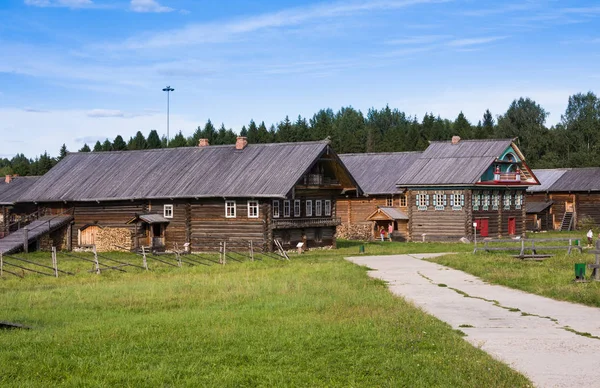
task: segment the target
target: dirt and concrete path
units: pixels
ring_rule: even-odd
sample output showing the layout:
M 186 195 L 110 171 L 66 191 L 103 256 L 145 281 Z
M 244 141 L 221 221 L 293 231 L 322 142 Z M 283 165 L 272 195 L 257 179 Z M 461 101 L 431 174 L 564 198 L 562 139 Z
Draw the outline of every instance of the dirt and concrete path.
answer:
M 600 309 L 550 299 L 501 286 L 488 284 L 476 277 L 463 272 L 422 260 L 426 257 L 436 256 L 441 254 L 414 254 L 408 255 L 350 257 L 346 260 L 371 268 L 368 275 L 387 281 L 391 292 L 402 297 L 434 316 L 467 334 L 466 340 L 529 377 L 537 387 L 600 387 Z

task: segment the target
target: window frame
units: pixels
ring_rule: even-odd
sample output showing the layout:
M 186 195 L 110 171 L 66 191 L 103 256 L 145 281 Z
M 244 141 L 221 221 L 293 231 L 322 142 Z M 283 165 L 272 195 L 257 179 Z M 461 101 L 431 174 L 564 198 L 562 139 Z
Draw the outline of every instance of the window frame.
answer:
M 164 218 L 173 218 L 174 214 L 174 205 L 172 204 L 164 204 L 163 207 L 163 214 Z
M 247 203 L 247 217 L 250 218 L 259 218 L 259 209 L 260 205 L 258 200 L 248 200 Z M 252 208 L 252 213 L 251 211 Z
M 306 200 L 305 203 L 305 216 L 308 217 L 312 217 L 313 215 L 313 201 L 311 200 Z
M 291 201 L 289 200 L 284 200 L 283 213 L 283 217 L 285 218 L 289 218 L 291 215 Z
M 331 216 L 332 214 L 332 205 L 331 200 L 325 200 L 324 203 L 324 215 L 327 216 Z
M 394 200 L 393 197 L 389 197 L 387 198 L 386 199 L 386 206 L 389 207 L 393 207 Z
M 225 217 L 228 218 L 236 218 L 237 210 L 237 205 L 235 200 L 225 200 Z M 233 209 L 231 210 L 233 210 L 232 214 L 230 214 L 229 210 Z
M 323 207 L 322 200 L 315 200 L 315 216 L 319 217 L 322 216 L 323 212 Z
M 297 199 L 295 200 L 294 201 L 294 217 L 300 217 L 301 215 L 301 200 Z
M 399 206 L 402 207 L 407 207 L 407 199 L 406 195 L 403 194 L 399 196 Z
M 273 200 L 272 203 L 272 214 L 273 218 L 280 218 L 280 205 L 279 200 Z

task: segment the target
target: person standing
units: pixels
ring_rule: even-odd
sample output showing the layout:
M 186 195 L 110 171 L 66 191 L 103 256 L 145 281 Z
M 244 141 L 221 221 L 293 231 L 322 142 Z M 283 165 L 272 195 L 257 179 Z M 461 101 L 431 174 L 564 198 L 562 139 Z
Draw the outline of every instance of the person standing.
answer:
M 589 229 L 589 231 L 587 233 L 588 247 L 592 247 L 593 243 L 593 238 L 594 234 L 592 230 L 593 229 Z
M 383 226 L 382 226 L 380 230 L 381 241 L 383 242 L 385 238 L 385 230 Z
M 393 223 L 390 223 L 388 227 L 388 237 L 390 242 L 392 242 L 392 236 L 394 229 Z

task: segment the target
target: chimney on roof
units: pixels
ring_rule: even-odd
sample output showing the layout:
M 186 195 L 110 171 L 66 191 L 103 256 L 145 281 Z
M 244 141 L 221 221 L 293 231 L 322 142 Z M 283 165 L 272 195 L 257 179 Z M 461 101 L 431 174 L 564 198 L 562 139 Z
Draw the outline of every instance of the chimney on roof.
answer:
M 197 146 L 201 147 L 205 147 L 210 145 L 209 142 L 209 140 L 205 138 L 201 138 L 200 140 L 199 138 L 199 145 Z
M 247 138 L 242 136 L 238 136 L 236 142 L 236 150 L 242 150 L 247 146 L 248 142 L 247 143 Z
M 453 136 L 451 142 L 454 145 L 459 143 L 461 139 L 460 136 Z
M 11 183 L 12 179 L 12 176 L 10 175 L 6 175 L 5 179 L 5 183 Z

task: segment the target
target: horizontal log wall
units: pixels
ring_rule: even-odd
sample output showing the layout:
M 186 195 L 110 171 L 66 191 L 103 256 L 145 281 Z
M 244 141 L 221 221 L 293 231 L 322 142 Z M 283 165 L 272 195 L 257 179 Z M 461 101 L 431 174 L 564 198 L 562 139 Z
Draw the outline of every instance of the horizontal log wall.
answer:
M 188 227 L 190 214 L 190 209 L 189 202 L 185 200 L 152 200 L 148 202 L 148 213 L 158 214 L 159 215 L 164 216 L 164 205 L 173 205 L 173 209 L 172 218 L 166 218 L 170 221 L 165 227 L 164 235 L 165 247 L 168 251 L 177 248 L 182 251 L 184 243 L 189 242 Z
M 450 206 L 450 195 L 454 193 L 465 193 L 465 191 L 449 190 L 430 190 L 426 191 L 416 190 L 409 190 L 410 209 L 409 232 L 409 239 L 413 241 L 421 241 L 425 233 L 425 241 L 454 241 L 466 236 L 468 233 L 466 226 L 468 218 L 466 208 L 469 205 L 465 196 L 465 206 L 460 210 L 453 210 Z M 446 194 L 447 198 L 447 205 L 444 210 L 435 210 L 433 204 L 433 195 L 437 193 Z M 416 202 L 416 195 L 421 193 L 430 194 L 429 204 L 427 210 L 418 210 Z
M 587 193 L 583 194 L 577 194 L 575 204 L 576 202 L 576 207 L 577 221 L 581 222 L 587 218 L 591 219 L 596 225 L 600 225 L 600 193 Z

